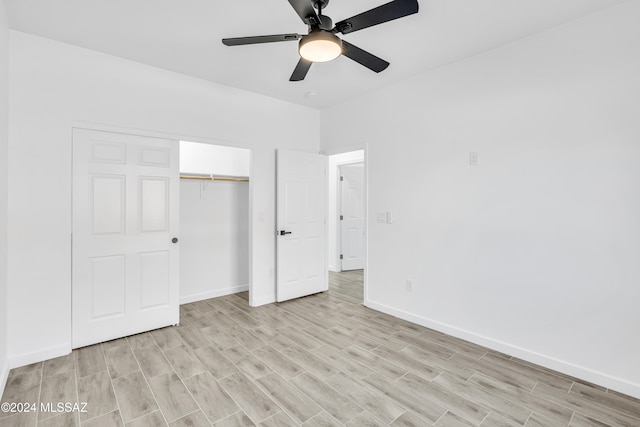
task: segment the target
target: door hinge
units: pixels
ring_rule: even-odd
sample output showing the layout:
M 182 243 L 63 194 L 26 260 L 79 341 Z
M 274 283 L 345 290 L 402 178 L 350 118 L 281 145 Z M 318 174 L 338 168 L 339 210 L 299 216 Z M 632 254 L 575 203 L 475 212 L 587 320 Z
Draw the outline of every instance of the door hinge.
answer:
M 341 216 L 340 214 L 340 220 L 343 220 L 344 219 L 342 214 Z
M 343 258 L 343 254 L 341 254 L 340 257 L 341 261 Z
M 344 181 L 344 177 L 342 176 L 340 176 L 340 181 Z

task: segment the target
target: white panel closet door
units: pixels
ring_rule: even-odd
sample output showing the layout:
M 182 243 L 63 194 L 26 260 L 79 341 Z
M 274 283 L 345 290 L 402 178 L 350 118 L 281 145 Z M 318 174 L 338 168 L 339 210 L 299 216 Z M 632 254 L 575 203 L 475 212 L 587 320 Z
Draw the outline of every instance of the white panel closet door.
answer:
M 344 165 L 340 167 L 341 179 L 341 242 L 342 254 L 341 270 L 344 271 L 360 269 L 364 269 L 365 265 L 365 230 L 364 197 L 364 164 L 356 165 Z
M 326 291 L 328 287 L 326 252 L 326 163 L 326 156 L 309 153 L 284 150 L 277 150 L 277 290 L 276 294 L 278 302 Z
M 73 137 L 73 192 L 72 291 L 72 347 L 76 348 L 178 323 L 179 319 L 179 247 L 176 239 L 179 231 L 179 146 L 177 141 L 74 128 Z

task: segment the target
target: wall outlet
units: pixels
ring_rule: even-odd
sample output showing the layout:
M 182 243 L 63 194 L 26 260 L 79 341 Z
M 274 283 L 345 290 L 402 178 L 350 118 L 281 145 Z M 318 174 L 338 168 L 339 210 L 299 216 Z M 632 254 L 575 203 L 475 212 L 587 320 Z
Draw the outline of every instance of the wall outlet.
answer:
M 414 285 L 412 281 L 407 279 L 405 283 L 406 289 L 406 291 L 411 292 L 415 291 L 414 290 Z
M 377 212 L 377 222 L 380 223 L 386 223 L 387 219 L 386 214 L 385 212 Z
M 391 211 L 387 211 L 386 214 L 386 222 L 389 224 L 393 223 L 392 213 Z

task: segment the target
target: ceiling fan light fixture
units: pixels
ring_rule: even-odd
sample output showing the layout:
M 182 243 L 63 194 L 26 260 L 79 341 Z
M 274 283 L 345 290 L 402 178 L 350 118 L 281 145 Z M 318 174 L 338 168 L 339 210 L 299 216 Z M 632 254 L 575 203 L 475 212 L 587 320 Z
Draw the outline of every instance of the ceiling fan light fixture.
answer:
M 325 62 L 333 60 L 342 54 L 342 42 L 337 36 L 330 32 L 325 30 L 313 30 L 306 36 L 302 37 L 299 43 L 299 53 L 302 58 L 312 62 Z

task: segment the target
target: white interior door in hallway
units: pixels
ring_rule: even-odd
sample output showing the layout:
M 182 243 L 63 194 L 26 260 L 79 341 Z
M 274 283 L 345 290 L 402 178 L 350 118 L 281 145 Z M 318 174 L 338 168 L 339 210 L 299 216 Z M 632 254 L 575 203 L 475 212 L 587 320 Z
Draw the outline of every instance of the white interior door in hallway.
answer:
M 365 223 L 364 200 L 364 163 L 359 163 L 340 166 L 341 186 L 341 214 L 340 218 L 341 230 L 341 271 L 364 269 L 365 265 Z
M 278 302 L 326 291 L 328 287 L 326 252 L 327 233 L 326 228 L 326 157 L 318 154 L 285 150 L 277 150 L 277 277 L 276 296 Z
M 73 139 L 72 337 L 72 347 L 76 348 L 178 323 L 179 319 L 179 248 L 178 244 L 179 220 L 179 149 L 177 141 L 74 128 Z

